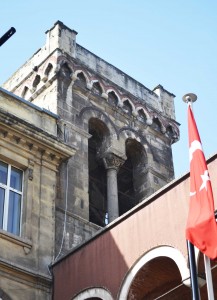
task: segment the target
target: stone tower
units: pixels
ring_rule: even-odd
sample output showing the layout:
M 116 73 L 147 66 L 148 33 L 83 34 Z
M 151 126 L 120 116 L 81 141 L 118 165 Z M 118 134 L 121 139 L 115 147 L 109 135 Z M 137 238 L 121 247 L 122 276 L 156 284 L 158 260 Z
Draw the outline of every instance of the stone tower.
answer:
M 76 43 L 77 32 L 65 26 L 62 22 L 57 21 L 51 29 L 46 32 L 47 38 L 45 46 L 37 51 L 4 85 L 4 88 L 29 101 L 58 115 L 58 135 L 64 142 L 77 148 L 76 154 L 66 162 L 62 163 L 58 176 L 55 225 L 56 223 L 56 256 L 60 255 L 91 237 L 97 230 L 111 222 L 135 206 L 174 178 L 174 172 L 171 145 L 179 139 L 179 124 L 175 121 L 174 100 L 174 95 L 159 85 L 152 91 L 115 67 Z

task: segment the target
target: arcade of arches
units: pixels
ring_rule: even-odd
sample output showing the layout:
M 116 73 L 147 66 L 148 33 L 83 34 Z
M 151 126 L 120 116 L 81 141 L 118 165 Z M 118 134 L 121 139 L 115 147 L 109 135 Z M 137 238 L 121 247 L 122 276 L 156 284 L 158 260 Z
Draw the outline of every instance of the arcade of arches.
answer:
M 139 142 L 131 138 L 126 139 L 125 144 L 125 158 L 117 156 L 113 153 L 108 151 L 110 143 L 109 131 L 106 125 L 101 121 L 95 118 L 91 118 L 89 122 L 89 132 L 91 135 L 88 145 L 89 184 L 89 217 L 90 221 L 100 226 L 104 226 L 129 210 L 139 203 L 140 201 L 145 195 L 144 187 L 147 181 L 146 176 L 146 160 L 147 160 L 144 148 Z

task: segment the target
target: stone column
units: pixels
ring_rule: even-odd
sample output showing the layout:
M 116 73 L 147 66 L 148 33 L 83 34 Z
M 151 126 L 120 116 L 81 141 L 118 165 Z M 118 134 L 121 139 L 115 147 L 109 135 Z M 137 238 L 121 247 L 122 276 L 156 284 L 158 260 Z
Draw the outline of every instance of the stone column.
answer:
M 124 159 L 112 153 L 108 153 L 103 159 L 104 164 L 106 169 L 107 169 L 107 201 L 108 217 L 109 223 L 116 219 L 119 215 L 118 195 L 117 176 L 117 172 L 119 167 L 124 163 Z

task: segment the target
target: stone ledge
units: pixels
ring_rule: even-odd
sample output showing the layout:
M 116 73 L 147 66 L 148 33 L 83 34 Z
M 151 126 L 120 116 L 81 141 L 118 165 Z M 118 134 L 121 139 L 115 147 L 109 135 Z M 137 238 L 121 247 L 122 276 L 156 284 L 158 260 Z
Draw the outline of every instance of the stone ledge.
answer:
M 0 230 L 0 239 L 4 239 L 10 242 L 19 246 L 23 247 L 25 254 L 28 254 L 30 251 L 32 247 L 32 242 L 30 240 L 23 238 L 19 236 L 14 235 L 6 231 L 2 230 Z
M 36 288 L 36 289 L 45 291 L 48 293 L 50 293 L 52 282 L 52 276 L 38 271 L 31 268 L 25 267 L 16 263 L 14 263 L 3 258 L 0 258 L 0 277 L 2 278 L 3 276 L 18 283 L 24 284 L 32 288 Z

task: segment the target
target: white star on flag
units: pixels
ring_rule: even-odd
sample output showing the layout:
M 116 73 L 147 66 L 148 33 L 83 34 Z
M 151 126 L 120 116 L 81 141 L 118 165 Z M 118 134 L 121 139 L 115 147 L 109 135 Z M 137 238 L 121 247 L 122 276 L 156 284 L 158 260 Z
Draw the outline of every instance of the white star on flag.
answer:
M 202 181 L 203 181 L 199 191 L 200 191 L 204 188 L 205 188 L 207 192 L 207 181 L 211 180 L 210 179 L 208 172 L 208 170 L 205 170 L 203 175 L 201 175 Z
M 189 144 L 190 168 L 190 191 L 191 200 L 189 203 L 189 211 L 186 229 L 186 239 L 194 245 L 207 256 L 212 259 L 217 259 L 217 225 L 214 214 L 214 200 L 212 190 L 211 183 L 205 158 L 202 148 L 201 142 L 194 117 L 190 105 L 188 109 Z

